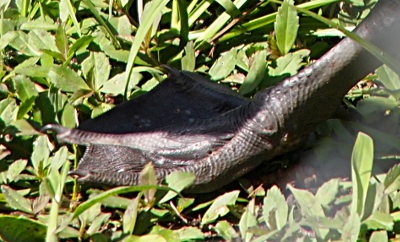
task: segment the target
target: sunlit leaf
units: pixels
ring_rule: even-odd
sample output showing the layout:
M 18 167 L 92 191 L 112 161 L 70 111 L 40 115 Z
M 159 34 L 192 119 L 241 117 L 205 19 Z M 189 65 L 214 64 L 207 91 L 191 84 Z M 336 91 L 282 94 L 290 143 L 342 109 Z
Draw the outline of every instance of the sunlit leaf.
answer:
M 257 225 L 257 221 L 256 216 L 254 213 L 254 205 L 255 201 L 253 198 L 249 203 L 244 213 L 243 213 L 239 222 L 239 227 L 241 234 L 242 239 L 244 239 L 244 241 L 251 241 L 249 240 L 253 237 L 253 233 L 248 229 Z
M 400 185 L 400 164 L 397 164 L 397 165 L 391 168 L 388 172 L 386 176 L 384 181 L 385 191 L 388 195 L 389 194 L 399 189 Z
M 389 231 L 393 229 L 394 222 L 392 216 L 389 214 L 384 213 L 380 211 L 377 210 L 373 212 L 371 216 L 366 219 L 366 220 L 362 222 L 363 224 L 367 225 L 368 229 L 374 230 L 383 229 L 387 230 Z
M 266 70 L 266 62 L 267 52 L 265 51 L 259 51 L 254 55 L 254 59 L 251 65 L 248 73 L 242 85 L 239 90 L 239 93 L 243 95 L 247 94 L 255 90 L 255 89 L 262 81 L 265 76 Z
M 48 74 L 48 76 L 51 82 L 58 88 L 63 91 L 68 92 L 73 92 L 77 91 L 81 89 L 90 90 L 89 86 L 88 86 L 82 78 L 75 72 L 71 69 L 67 67 L 61 66 L 53 66 L 50 70 Z
M 32 209 L 31 202 L 26 198 L 16 191 L 7 186 L 3 185 L 2 184 L 1 189 L 3 194 L 6 199 L 7 202 L 13 209 L 28 213 L 32 213 Z
M 184 172 L 180 171 L 176 171 L 168 175 L 165 179 L 165 180 L 169 187 L 179 192 L 193 184 L 194 180 L 195 182 L 196 176 L 192 173 Z M 170 191 L 160 200 L 160 204 L 168 201 L 178 195 L 174 192 Z
M 182 70 L 193 71 L 194 71 L 196 63 L 196 60 L 194 46 L 193 42 L 188 42 L 185 48 L 185 54 L 182 58 L 181 64 L 182 66 Z
M 348 218 L 346 223 L 344 225 L 342 232 L 342 238 L 341 236 L 342 241 L 356 242 L 358 239 L 358 237 L 360 229 L 360 218 L 358 214 L 356 213 L 352 213 Z
M 232 241 L 233 238 L 237 238 L 238 236 L 235 230 L 230 223 L 224 220 L 225 221 L 219 221 L 215 226 L 215 230 L 217 231 L 218 235 L 222 237 L 227 241 Z
M 209 76 L 210 75 L 212 80 L 219 80 L 224 78 L 228 76 L 233 70 L 236 64 L 237 53 L 237 49 L 233 48 L 228 52 L 223 53 L 217 60 L 211 68 L 209 72 Z
M 387 242 L 388 240 L 388 235 L 386 231 L 374 231 L 371 236 L 369 240 L 369 242 Z
M 132 199 L 130 204 L 128 206 L 123 216 L 123 229 L 124 233 L 128 234 L 132 234 L 132 233 L 134 230 L 137 219 L 138 213 L 138 207 L 142 192 L 137 197 Z
M 94 52 L 96 53 L 91 53 L 91 54 L 82 64 L 82 69 L 87 77 L 89 71 L 92 69 L 93 71 L 94 85 L 93 89 L 98 90 L 108 79 L 110 74 L 111 68 L 109 61 L 107 57 L 104 53 L 100 52 Z
M 57 29 L 55 39 L 57 48 L 59 52 L 62 56 L 64 62 L 68 57 L 68 50 L 69 46 L 68 39 L 63 26 L 64 25 L 60 24 Z
M 102 225 L 106 224 L 109 220 L 111 216 L 111 213 L 101 213 L 91 222 L 90 226 L 87 230 L 86 232 L 88 235 L 92 235 L 98 232 Z
M 16 120 L 17 113 L 18 109 L 15 100 L 16 99 L 4 99 L 0 101 L 0 117 L 3 122 L 7 125 Z
M 7 172 L 7 179 L 9 182 L 14 181 L 14 180 L 25 168 L 27 164 L 27 160 L 23 159 L 19 159 L 21 160 L 17 160 L 10 165 Z
M 225 216 L 228 212 L 229 214 L 229 210 L 228 206 L 230 205 L 234 205 L 239 195 L 239 191 L 234 191 L 228 192 L 216 198 L 215 200 L 205 213 L 201 221 L 201 224 L 206 224 L 214 222 L 219 216 Z
M 21 75 L 17 75 L 14 79 L 14 84 L 17 91 L 18 97 L 19 97 L 21 101 L 25 101 L 28 99 L 29 99 L 34 96 L 38 96 L 38 92 L 35 87 L 34 83 L 28 78 L 26 77 Z
M 273 230 L 277 229 L 278 230 L 282 229 L 287 223 L 288 211 L 288 206 L 285 198 L 277 186 L 274 186 L 268 190 L 263 203 L 263 213 L 264 219 L 268 227 Z
M 351 210 L 354 213 L 358 213 L 360 217 L 363 215 L 365 204 L 365 200 L 367 196 L 368 186 L 372 168 L 374 151 L 373 142 L 371 138 L 367 135 L 360 132 L 357 137 L 357 139 L 353 149 L 352 158 L 352 170 L 353 192 L 353 196 Z
M 292 47 L 297 36 L 297 32 L 299 27 L 299 19 L 297 15 L 297 11 L 294 9 L 289 7 L 289 4 L 293 5 L 295 1 L 291 0 L 284 0 L 281 7 L 279 7 L 277 15 L 275 24 L 275 28 L 277 44 L 282 55 L 284 55 L 288 53 Z
M 151 162 L 149 162 L 140 173 L 139 181 L 139 185 L 144 186 L 148 186 L 157 185 L 157 179 L 154 167 Z M 148 203 L 153 201 L 156 190 L 157 189 L 148 189 L 150 190 L 143 191 L 144 196 Z
M 330 205 L 330 203 L 334 201 L 334 200 L 337 196 L 339 191 L 339 179 L 333 179 L 326 182 L 320 187 L 315 195 L 315 196 L 321 205 L 325 207 L 329 207 L 327 206 Z
M 36 171 L 39 171 L 40 163 L 46 162 L 49 156 L 50 152 L 49 146 L 48 139 L 46 136 L 42 135 L 41 137 L 40 135 L 34 143 L 34 150 L 31 157 L 31 160 Z

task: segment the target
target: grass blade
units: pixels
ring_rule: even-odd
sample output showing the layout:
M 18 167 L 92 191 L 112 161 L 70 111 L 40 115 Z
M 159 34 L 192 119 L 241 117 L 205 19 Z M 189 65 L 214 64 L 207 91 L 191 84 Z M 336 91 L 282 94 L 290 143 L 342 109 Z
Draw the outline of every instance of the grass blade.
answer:
M 146 14 L 142 20 L 135 37 L 131 47 L 129 56 L 128 61 L 125 72 L 127 73 L 125 81 L 125 90 L 124 92 L 126 100 L 129 95 L 128 90 L 130 77 L 132 73 L 132 69 L 134 65 L 134 61 L 140 49 L 141 45 L 145 39 L 147 34 L 150 30 L 152 26 L 154 21 L 157 19 L 158 15 L 161 11 L 166 5 L 170 0 L 160 0 L 162 1 L 152 2 L 151 6 Z

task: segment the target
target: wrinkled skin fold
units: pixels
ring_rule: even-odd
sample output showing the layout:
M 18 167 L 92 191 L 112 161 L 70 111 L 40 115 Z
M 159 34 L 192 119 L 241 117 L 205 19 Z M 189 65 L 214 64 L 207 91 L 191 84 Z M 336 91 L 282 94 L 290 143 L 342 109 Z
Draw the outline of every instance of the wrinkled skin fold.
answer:
M 87 148 L 76 171 L 70 173 L 78 176 L 80 182 L 113 185 L 137 185 L 139 180 L 139 173 L 148 162 L 153 162 L 159 181 L 175 170 L 193 172 L 198 177 L 190 190 L 194 192 L 205 192 L 212 191 L 229 183 L 261 164 L 281 154 L 287 153 L 298 147 L 302 140 L 322 122 L 332 117 L 347 91 L 361 79 L 381 64 L 378 60 L 347 37 L 317 61 L 293 76 L 273 87 L 259 92 L 249 101 L 231 90 L 218 85 L 196 74 L 169 68 L 170 76 L 150 92 L 120 105 L 106 113 L 81 125 L 76 129 L 71 129 L 55 124 L 46 125 L 42 131 L 52 130 L 57 133 L 57 138 L 65 142 L 83 145 Z M 400 38 L 400 0 L 380 0 L 368 16 L 354 32 L 394 56 L 400 52 L 398 46 Z

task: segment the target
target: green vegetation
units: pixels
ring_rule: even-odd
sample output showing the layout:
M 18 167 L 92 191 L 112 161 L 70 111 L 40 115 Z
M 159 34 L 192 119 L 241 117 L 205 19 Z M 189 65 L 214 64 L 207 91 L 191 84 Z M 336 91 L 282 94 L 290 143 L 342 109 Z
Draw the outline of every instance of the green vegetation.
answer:
M 64 145 L 36 131 L 45 124 L 58 123 L 68 127 L 75 127 L 85 120 L 100 115 L 122 101 L 131 99 L 149 91 L 166 77 L 158 66 L 165 63 L 176 68 L 201 73 L 250 97 L 258 90 L 274 85 L 319 57 L 343 37 L 343 33 L 325 24 L 350 30 L 368 14 L 374 1 L 351 0 L 339 5 L 338 0 L 288 1 L 281 5 L 279 1 L 237 0 L 168 0 L 138 1 L 67 0 L 53 1 L 1 0 L 0 5 L 0 128 L 1 132 L 0 143 L 0 238 L 4 241 L 184 241 L 222 240 L 231 241 L 394 241 L 400 240 L 400 165 L 396 165 L 387 173 L 371 173 L 373 163 L 395 164 L 400 153 L 399 118 L 400 79 L 392 70 L 384 65 L 348 93 L 345 101 L 349 109 L 358 112 L 360 121 L 331 120 L 322 124 L 312 136 L 313 148 L 307 151 L 319 164 L 330 162 L 348 165 L 352 180 L 333 179 L 324 181 L 314 189 L 301 189 L 299 185 L 275 186 L 266 189 L 249 186 L 245 179 L 239 181 L 245 189 L 223 190 L 211 194 L 199 195 L 179 194 L 195 180 L 192 174 L 178 172 L 170 174 L 162 186 L 156 184 L 153 166 L 147 166 L 142 172 L 141 186 L 100 189 L 81 186 L 66 174 L 76 166 L 82 152 L 81 147 Z M 299 9 L 312 10 L 318 19 L 313 18 L 288 5 L 295 3 Z M 384 57 L 384 62 L 396 70 L 398 61 Z M 284 168 L 284 158 L 270 162 Z M 320 173 L 332 173 L 330 168 L 321 168 Z

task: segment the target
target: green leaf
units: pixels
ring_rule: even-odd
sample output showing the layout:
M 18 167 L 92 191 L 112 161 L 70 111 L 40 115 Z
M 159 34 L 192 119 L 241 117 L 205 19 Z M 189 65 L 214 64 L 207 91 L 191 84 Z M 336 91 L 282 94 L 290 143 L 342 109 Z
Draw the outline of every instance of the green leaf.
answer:
M 224 78 L 228 76 L 233 70 L 236 64 L 237 60 L 237 50 L 236 48 L 232 48 L 231 50 L 222 54 L 221 55 L 213 65 L 209 71 L 209 75 L 210 75 L 212 80 L 219 80 Z
M 346 223 L 344 225 L 343 229 L 341 233 L 342 233 L 341 241 L 356 242 L 358 238 L 360 230 L 360 224 L 361 226 L 359 214 L 355 213 L 352 213 L 348 218 Z
M 313 217 L 311 218 L 320 217 L 325 217 L 325 214 L 321 204 L 319 202 L 317 198 L 310 192 L 306 190 L 298 189 L 295 188 L 289 184 L 288 183 L 288 188 L 294 196 L 301 210 L 302 215 L 306 217 Z M 329 233 L 329 229 L 314 227 L 313 229 L 316 233 L 317 237 L 321 239 L 325 239 L 326 235 Z
M 400 220 L 400 211 L 396 211 L 396 212 L 391 213 L 391 217 L 392 217 L 394 222 L 399 222 Z
M 388 236 L 387 231 L 374 231 L 371 235 L 370 240 L 369 238 L 369 242 L 388 242 Z
M 108 93 L 119 94 L 123 94 L 125 86 L 125 77 L 126 73 L 124 72 L 125 73 L 120 73 L 116 75 L 106 82 L 100 90 L 101 92 Z M 133 89 L 139 82 L 142 78 L 144 76 L 138 72 L 133 72 L 129 83 L 129 90 Z
M 321 205 L 327 208 L 328 208 L 330 204 L 334 201 L 339 192 L 339 179 L 332 179 L 327 182 L 324 183 L 318 190 L 315 196 Z
M 37 51 L 41 51 L 43 49 L 48 49 L 53 51 L 57 51 L 57 48 L 55 44 L 55 39 L 53 35 L 52 35 L 48 32 L 42 29 L 34 29 L 28 33 L 28 36 L 29 44 L 33 46 Z
M 188 172 L 179 171 L 175 171 L 168 175 L 165 179 L 165 180 L 169 187 L 179 192 L 193 184 L 193 183 L 196 179 L 196 178 L 195 174 Z M 169 191 L 160 201 L 159 203 L 164 203 L 170 200 L 179 194 L 176 193 L 171 191 Z
M 14 31 L 10 31 L 8 32 L 7 32 L 3 35 L 1 36 L 0 41 L 0 49 L 4 49 L 8 44 L 9 46 L 9 43 L 19 36 L 18 32 Z
M 234 205 L 239 195 L 240 191 L 236 190 L 234 191 L 228 192 L 216 198 L 215 200 L 209 208 L 205 213 L 201 221 L 201 225 L 209 224 L 210 223 L 214 222 L 219 216 L 224 216 L 229 213 L 229 209 L 228 206 L 230 205 Z
M 284 56 L 280 57 L 276 60 L 276 67 L 274 68 L 269 67 L 269 75 L 274 76 L 279 76 L 284 74 L 295 75 L 302 66 L 301 61 L 302 63 L 302 59 L 310 53 L 307 49 L 306 51 L 298 51 L 293 53 L 289 53 Z
M 142 193 L 138 193 L 140 194 L 135 198 L 132 199 L 131 202 L 125 211 L 122 222 L 123 222 L 123 232 L 126 234 L 132 234 L 134 230 L 137 219 L 138 213 L 139 203 L 141 196 Z
M 34 220 L 22 217 L 18 217 L 1 214 L 0 217 L 0 224 L 3 226 L 0 226 L 0 236 L 4 241 L 23 242 L 29 241 L 34 242 L 44 241 L 46 234 L 46 225 L 45 225 Z
M 144 186 L 148 186 L 157 185 L 157 177 L 155 172 L 154 167 L 151 162 L 149 162 L 140 173 L 139 180 L 139 185 Z M 156 190 L 157 189 L 150 189 L 143 191 L 143 192 L 145 199 L 149 202 L 153 201 Z
M 35 29 L 39 29 L 44 30 L 49 32 L 57 29 L 57 24 L 50 20 L 48 21 L 44 20 L 36 19 L 35 20 L 31 20 L 23 23 L 22 24 L 20 28 L 21 30 L 25 30 L 30 31 Z
M 396 100 L 391 98 L 375 96 L 374 96 L 360 100 L 360 103 L 357 104 L 357 111 L 361 113 L 365 118 L 372 118 L 374 115 L 379 114 L 383 114 L 388 111 L 395 110 L 398 106 L 398 104 Z M 382 119 L 381 117 L 378 118 Z
M 377 211 L 374 211 L 370 217 L 369 217 L 364 221 L 361 223 L 367 225 L 368 229 L 373 230 L 384 229 L 389 231 L 393 230 L 394 223 L 393 220 L 392 216 L 390 214 L 384 213 L 380 211 L 376 210 Z
M 278 8 L 278 11 L 275 24 L 275 31 L 277 44 L 280 51 L 283 55 L 288 53 L 292 47 L 297 36 L 297 32 L 299 27 L 299 20 L 296 9 L 289 7 L 289 3 L 291 5 L 295 4 L 293 0 L 284 0 L 281 7 Z
M 85 74 L 86 78 L 87 77 L 90 70 L 93 70 L 94 85 L 93 89 L 98 90 L 108 79 L 110 74 L 111 68 L 108 58 L 104 53 L 100 52 L 92 52 L 90 56 L 82 62 L 82 69 Z
M 254 213 L 254 205 L 255 201 L 253 198 L 249 203 L 244 213 L 243 213 L 239 222 L 239 227 L 242 239 L 244 239 L 244 241 L 251 241 L 249 240 L 253 237 L 253 233 L 248 229 L 257 225 L 257 219 Z
M 364 213 L 365 201 L 367 195 L 368 187 L 372 169 L 374 152 L 373 141 L 369 136 L 365 134 L 360 132 L 357 137 L 353 150 L 352 157 L 352 170 L 353 192 L 353 196 L 351 208 L 351 212 L 359 214 L 361 217 Z
M 253 62 L 251 63 L 249 71 L 241 87 L 240 88 L 239 93 L 243 95 L 247 94 L 255 90 L 256 88 L 261 82 L 265 76 L 267 61 L 266 63 L 267 52 L 264 50 L 255 53 Z
M 301 209 L 302 214 L 306 216 L 318 216 L 325 217 L 324 210 L 323 210 L 321 205 L 318 201 L 316 197 L 310 192 L 306 190 L 298 189 L 294 188 L 292 185 L 288 184 L 288 188 L 294 196 L 296 200 L 296 201 Z
M 14 181 L 14 180 L 25 168 L 27 164 L 27 160 L 23 159 L 19 159 L 19 160 L 14 161 L 9 167 L 7 171 L 7 180 L 10 182 Z
M 187 208 L 194 203 L 195 199 L 193 198 L 180 198 L 182 197 L 178 198 L 178 201 L 176 207 L 177 208 L 179 212 L 181 212 L 185 209 Z
M 79 216 L 80 221 L 84 224 L 87 224 L 93 221 L 97 216 L 101 214 L 101 205 L 100 203 L 96 203 L 96 204 L 85 211 L 81 214 Z
M 45 66 L 41 66 L 37 65 L 26 66 L 18 65 L 14 70 L 16 74 L 21 74 L 32 77 L 47 77 L 48 75 L 49 69 L 50 71 L 49 67 Z M 45 52 L 45 50 L 42 51 Z
M 102 225 L 107 224 L 111 216 L 111 213 L 101 213 L 91 222 L 90 226 L 86 231 L 87 234 L 89 235 L 93 235 L 97 233 L 101 227 Z
M 88 0 L 82 0 L 83 3 L 85 3 L 96 19 L 99 23 L 107 32 L 112 41 L 113 45 L 117 48 L 120 48 L 120 45 L 113 32 L 110 28 L 109 25 L 108 21 L 104 19 L 103 18 L 92 2 Z
M 17 129 L 16 131 L 16 135 L 19 136 L 19 135 L 24 136 L 29 136 L 41 134 L 26 120 L 24 119 L 18 119 L 20 120 L 16 120 L 10 123 L 10 126 L 12 126 Z
M 204 235 L 200 229 L 196 227 L 190 227 L 186 226 L 178 230 L 176 230 L 176 233 L 181 241 L 191 241 L 200 240 L 204 240 Z
M 94 37 L 89 35 L 85 35 L 87 36 L 83 36 L 75 41 L 70 47 L 68 51 L 68 58 L 72 58 L 72 57 L 75 53 L 80 51 L 86 49 L 91 42 L 93 41 Z
M 69 47 L 68 38 L 65 32 L 64 28 L 62 24 L 60 24 L 57 29 L 55 39 L 56 44 L 57 48 L 63 59 L 61 60 L 65 61 L 68 57 L 68 51 Z
M 17 117 L 15 118 L 20 119 L 21 119 L 30 111 L 31 111 L 37 97 L 33 96 L 31 98 L 27 99 L 21 103 L 18 109 Z
M 32 152 L 31 160 L 34 168 L 39 174 L 39 167 L 41 167 L 40 163 L 46 161 L 48 158 L 50 154 L 49 143 L 47 136 L 43 135 L 42 135 L 38 137 L 34 143 L 33 154 Z
M 44 210 L 48 204 L 50 200 L 50 194 L 44 194 L 46 195 L 41 195 L 33 200 L 32 207 L 32 212 L 35 214 L 37 214 Z
M 264 199 L 263 206 L 263 213 L 264 219 L 268 227 L 272 230 L 279 230 L 283 228 L 287 224 L 288 212 L 288 205 L 284 196 L 276 185 L 275 185 L 267 191 L 267 194 Z
M 188 42 L 185 48 L 184 47 L 185 53 L 181 60 L 182 70 L 193 71 L 194 71 L 196 63 L 196 59 L 194 46 L 193 42 Z
M 65 58 L 61 53 L 49 50 L 43 49 L 42 52 L 42 58 L 46 55 L 58 60 L 64 62 L 67 60 Z M 53 62 L 51 62 L 51 65 L 39 66 L 42 67 L 50 67 L 52 66 Z M 31 71 L 29 72 L 35 74 L 36 74 L 35 72 Z M 36 73 L 39 74 L 40 74 L 40 72 Z M 46 68 L 48 69 L 50 68 Z M 23 72 L 22 74 L 24 74 Z
M 22 196 L 21 194 L 7 186 L 3 185 L 2 184 L 1 189 L 3 194 L 6 199 L 7 202 L 13 209 L 28 213 L 32 213 L 32 206 L 30 201 Z
M 109 40 L 104 34 L 100 33 L 99 33 L 94 41 L 97 45 L 98 44 L 103 51 L 109 58 L 114 59 L 121 62 L 126 63 L 127 63 L 129 56 L 129 51 L 121 49 L 117 50 L 110 42 Z
M 139 237 L 140 236 L 129 235 L 131 236 L 126 237 L 121 241 L 123 242 L 146 242 L 150 241 L 155 242 L 167 242 L 167 241 L 163 236 L 156 234 L 150 234 L 146 235 L 143 235 Z
M 54 65 L 50 70 L 48 74 L 48 78 L 49 78 L 51 83 L 53 83 L 56 87 L 65 92 L 73 92 L 77 91 L 81 89 L 88 90 L 90 90 L 89 86 L 88 86 L 82 78 L 75 72 L 71 69 L 67 67 L 63 66 L 58 66 Z
M 59 8 L 60 12 L 60 17 L 63 22 L 67 22 L 67 18 L 69 15 L 71 19 L 74 24 L 74 26 L 76 29 L 79 36 L 81 36 L 81 28 L 79 23 L 75 15 L 74 9 L 72 4 L 71 1 L 65 0 L 60 0 Z
M 231 225 L 230 223 L 224 220 L 225 221 L 220 221 L 216 224 L 214 228 L 217 232 L 219 236 L 223 237 L 226 241 L 233 241 L 233 239 L 238 237 L 238 235 L 235 230 Z
M 58 170 L 63 166 L 65 162 L 68 162 L 67 158 L 68 156 L 68 149 L 66 146 L 62 146 L 54 155 L 55 156 L 51 157 L 51 161 L 50 164 L 51 164 L 50 168 L 53 170 Z
M 91 118 L 94 118 L 110 110 L 115 107 L 115 105 L 106 103 L 101 103 L 100 105 L 95 107 L 92 111 L 91 116 Z
M 28 99 L 29 99 L 34 96 L 38 96 L 38 93 L 32 81 L 28 78 L 22 75 L 17 75 L 14 79 L 14 84 L 17 91 L 18 96 L 21 101 L 25 101 Z
M 9 98 L 10 99 L 5 99 L 0 101 L 0 117 L 3 121 L 5 125 L 7 125 L 16 120 L 17 113 L 18 109 L 16 104 L 15 99 Z
M 130 199 L 123 197 L 116 196 L 112 196 L 105 199 L 101 202 L 103 206 L 107 207 L 114 208 L 126 209 L 129 205 L 131 203 L 131 199 Z
M 377 74 L 379 79 L 385 86 L 387 88 L 391 90 L 396 90 L 400 89 L 400 79 L 398 75 L 386 65 L 384 65 L 382 66 L 376 70 L 376 74 Z
M 40 56 L 40 51 L 35 48 L 29 41 L 28 35 L 25 33 L 21 31 L 18 31 L 18 36 L 12 39 L 12 41 L 10 41 L 9 45 L 16 49 L 17 49 L 24 54 L 28 56 Z
M 389 194 L 399 189 L 400 187 L 400 164 L 397 164 L 388 171 L 384 181 L 385 191 L 386 194 Z
M 52 199 L 50 211 L 46 236 L 46 241 L 56 241 L 58 238 L 56 231 L 58 227 L 58 219 L 59 211 L 62 200 L 64 188 L 68 172 L 69 172 L 70 164 L 69 162 L 65 162 L 60 173 L 56 170 L 50 170 L 49 174 L 45 179 L 45 183 L 49 189 L 50 194 Z
M 77 117 L 77 113 L 75 109 L 71 104 L 67 103 L 66 103 L 62 111 L 61 120 L 61 124 L 64 126 L 71 128 L 73 128 L 77 126 L 77 122 L 78 118 Z

